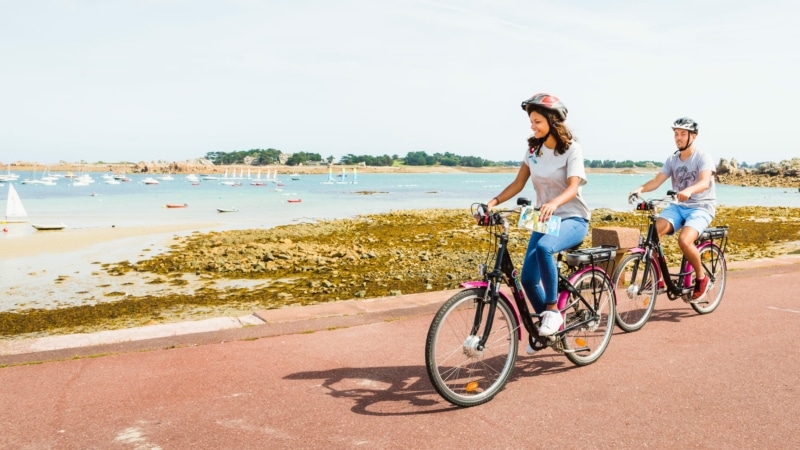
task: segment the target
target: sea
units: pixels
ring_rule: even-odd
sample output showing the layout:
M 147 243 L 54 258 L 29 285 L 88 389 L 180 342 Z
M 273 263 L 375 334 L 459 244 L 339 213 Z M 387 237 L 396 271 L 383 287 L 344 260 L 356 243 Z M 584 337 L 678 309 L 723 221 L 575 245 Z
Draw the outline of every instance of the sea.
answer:
M 348 172 L 329 179 L 329 175 L 302 175 L 293 180 L 288 172 L 270 180 L 253 178 L 206 180 L 191 182 L 183 175 L 172 175 L 173 180 L 160 180 L 158 175 L 127 174 L 129 181 L 108 185 L 99 173 L 91 173 L 94 182 L 87 185 L 74 185 L 74 179 L 60 178 L 53 185 L 23 184 L 19 181 L 33 177 L 32 173 L 18 172 L 19 180 L 12 182 L 28 215 L 28 224 L 4 224 L 1 239 L 38 233 L 30 224 L 64 224 L 65 228 L 78 229 L 172 225 L 213 224 L 216 230 L 267 228 L 301 222 L 354 217 L 360 215 L 400 210 L 438 208 L 463 208 L 466 214 L 474 202 L 487 202 L 513 180 L 515 173 L 357 173 Z M 653 173 L 635 174 L 590 173 L 581 193 L 590 207 L 623 211 L 632 209 L 627 203 L 627 193 L 653 177 Z M 717 204 L 728 206 L 779 206 L 800 207 L 800 193 L 797 188 L 751 187 L 716 185 Z M 0 182 L 0 211 L 5 211 L 9 182 Z M 646 194 L 647 198 L 663 196 L 669 188 L 667 181 L 659 190 Z M 529 184 L 519 196 L 535 199 L 534 189 Z M 167 208 L 167 204 L 188 205 L 184 208 Z M 145 184 L 147 177 L 156 179 L 158 184 Z M 219 212 L 218 209 L 235 209 L 235 212 Z
M 99 286 L 94 276 L 98 264 L 140 259 L 167 250 L 175 235 L 187 235 L 195 231 L 200 232 L 263 228 L 403 210 L 440 208 L 461 209 L 469 215 L 471 204 L 490 200 L 514 179 L 515 173 L 472 174 L 468 173 L 359 173 L 356 177 L 350 171 L 328 181 L 328 175 L 302 175 L 293 180 L 289 173 L 278 175 L 276 180 L 229 179 L 190 181 L 183 175 L 172 175 L 173 180 L 160 180 L 158 175 L 132 174 L 118 184 L 106 184 L 101 174 L 91 173 L 94 182 L 83 186 L 67 178 L 59 178 L 51 185 L 13 183 L 28 216 L 28 223 L 0 223 L 0 292 L 8 293 L 0 298 L 0 311 L 17 311 L 32 308 L 55 308 L 92 302 L 113 301 L 119 297 L 106 297 L 105 292 L 123 291 L 132 295 L 143 295 L 164 288 L 137 278 L 112 277 Z M 80 230 L 102 230 L 110 228 L 155 227 L 151 234 L 95 244 L 64 252 L 9 254 L 12 240 L 47 239 L 48 245 L 59 245 L 52 238 L 60 235 L 68 239 Z M 590 207 L 624 211 L 632 208 L 627 202 L 627 193 L 651 178 L 654 174 L 626 174 L 590 173 L 582 192 Z M 719 205 L 738 206 L 800 206 L 800 193 L 797 189 L 748 187 L 717 185 L 717 196 Z M 0 212 L 5 210 L 10 182 L 0 182 Z M 64 224 L 64 231 L 37 231 L 32 224 Z M 247 287 L 250 280 L 228 280 L 226 286 L 237 288 Z M 535 198 L 534 190 L 529 184 L 519 196 Z M 665 186 L 650 195 L 663 196 L 669 188 Z M 33 173 L 19 172 L 19 180 L 34 177 Z M 187 205 L 183 208 L 166 208 L 168 204 Z M 158 184 L 145 183 L 148 177 L 157 179 Z M 186 230 L 177 233 L 156 227 Z

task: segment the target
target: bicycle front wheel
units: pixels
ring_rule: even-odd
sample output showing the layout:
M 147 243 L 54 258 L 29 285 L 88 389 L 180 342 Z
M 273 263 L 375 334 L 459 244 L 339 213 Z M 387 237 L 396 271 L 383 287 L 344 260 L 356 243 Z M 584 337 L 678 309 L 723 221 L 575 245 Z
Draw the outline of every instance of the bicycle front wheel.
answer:
M 565 310 L 564 329 L 574 328 L 566 332 L 562 337 L 565 355 L 570 361 L 579 366 L 589 365 L 599 359 L 606 349 L 612 336 L 615 313 L 615 300 L 611 282 L 604 272 L 597 270 L 589 270 L 571 282 L 580 294 L 584 301 L 571 294 L 567 304 L 571 305 Z
M 725 290 L 727 269 L 725 257 L 718 247 L 712 245 L 708 245 L 700 251 L 700 259 L 704 269 L 707 274 L 713 274 L 713 279 L 704 297 L 698 301 L 690 303 L 693 309 L 700 314 L 705 314 L 713 312 L 719 305 Z
M 436 314 L 430 326 L 426 342 L 426 366 L 429 377 L 436 391 L 449 402 L 462 407 L 475 406 L 489 401 L 505 386 L 514 366 L 518 350 L 518 328 L 516 316 L 510 306 L 503 299 L 498 300 L 492 321 L 488 324 L 488 315 L 491 307 L 483 301 L 486 288 L 471 288 L 458 293 L 445 302 Z M 485 346 L 481 347 L 479 343 L 487 327 L 491 327 Z
M 615 287 L 616 299 L 616 308 L 615 321 L 620 328 L 627 332 L 633 332 L 642 328 L 646 323 L 654 310 L 657 293 L 657 280 L 654 266 L 646 263 L 641 253 L 633 253 L 625 256 L 620 263 L 613 276 L 613 283 Z M 642 282 L 646 277 L 647 283 Z

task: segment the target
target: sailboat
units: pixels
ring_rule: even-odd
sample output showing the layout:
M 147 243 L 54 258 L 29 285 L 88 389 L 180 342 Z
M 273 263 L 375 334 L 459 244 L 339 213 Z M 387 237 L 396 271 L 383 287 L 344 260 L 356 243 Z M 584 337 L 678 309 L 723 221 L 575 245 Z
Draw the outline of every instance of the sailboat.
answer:
M 327 180 L 322 182 L 322 184 L 333 184 L 334 182 L 333 183 L 332 167 L 329 167 L 328 175 Z
M 352 184 L 357 184 L 357 170 L 355 166 L 353 169 L 353 173 Z
M 346 170 L 343 166 L 342 168 L 342 173 L 338 176 L 340 179 L 341 180 L 337 181 L 337 184 L 345 184 L 347 183 L 346 178 L 347 177 L 346 172 Z
M 14 187 L 13 184 L 9 184 L 5 220 L 6 223 L 18 223 L 27 222 L 27 213 L 22 204 L 21 200 Z

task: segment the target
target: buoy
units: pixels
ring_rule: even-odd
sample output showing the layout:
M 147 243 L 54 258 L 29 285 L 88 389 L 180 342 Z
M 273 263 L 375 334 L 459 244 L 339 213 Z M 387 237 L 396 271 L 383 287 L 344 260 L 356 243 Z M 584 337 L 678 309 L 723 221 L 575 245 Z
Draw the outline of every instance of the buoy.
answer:
M 3 229 L 4 232 L 8 232 L 8 230 L 5 226 Z

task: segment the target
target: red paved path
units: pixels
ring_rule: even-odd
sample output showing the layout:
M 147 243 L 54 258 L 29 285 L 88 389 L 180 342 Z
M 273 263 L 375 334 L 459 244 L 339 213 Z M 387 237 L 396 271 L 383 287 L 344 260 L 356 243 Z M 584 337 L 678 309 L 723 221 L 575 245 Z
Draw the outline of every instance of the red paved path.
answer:
M 701 317 L 683 302 L 670 302 L 660 295 L 654 316 L 641 332 L 630 334 L 616 332 L 605 355 L 594 365 L 578 368 L 550 349 L 533 357 L 522 354 L 507 388 L 488 404 L 468 409 L 456 409 L 438 397 L 427 380 L 423 359 L 424 339 L 435 304 L 324 319 L 296 318 L 283 323 L 70 350 L 0 357 L 1 364 L 106 352 L 123 352 L 113 355 L 0 368 L 0 448 L 156 448 L 171 449 L 210 448 L 596 448 L 800 448 L 800 352 L 797 347 L 800 324 L 800 262 L 796 258 L 785 265 L 730 271 L 727 291 L 719 310 Z M 144 351 L 135 350 L 171 345 L 178 348 Z M 407 296 L 406 301 L 419 301 L 420 296 Z

